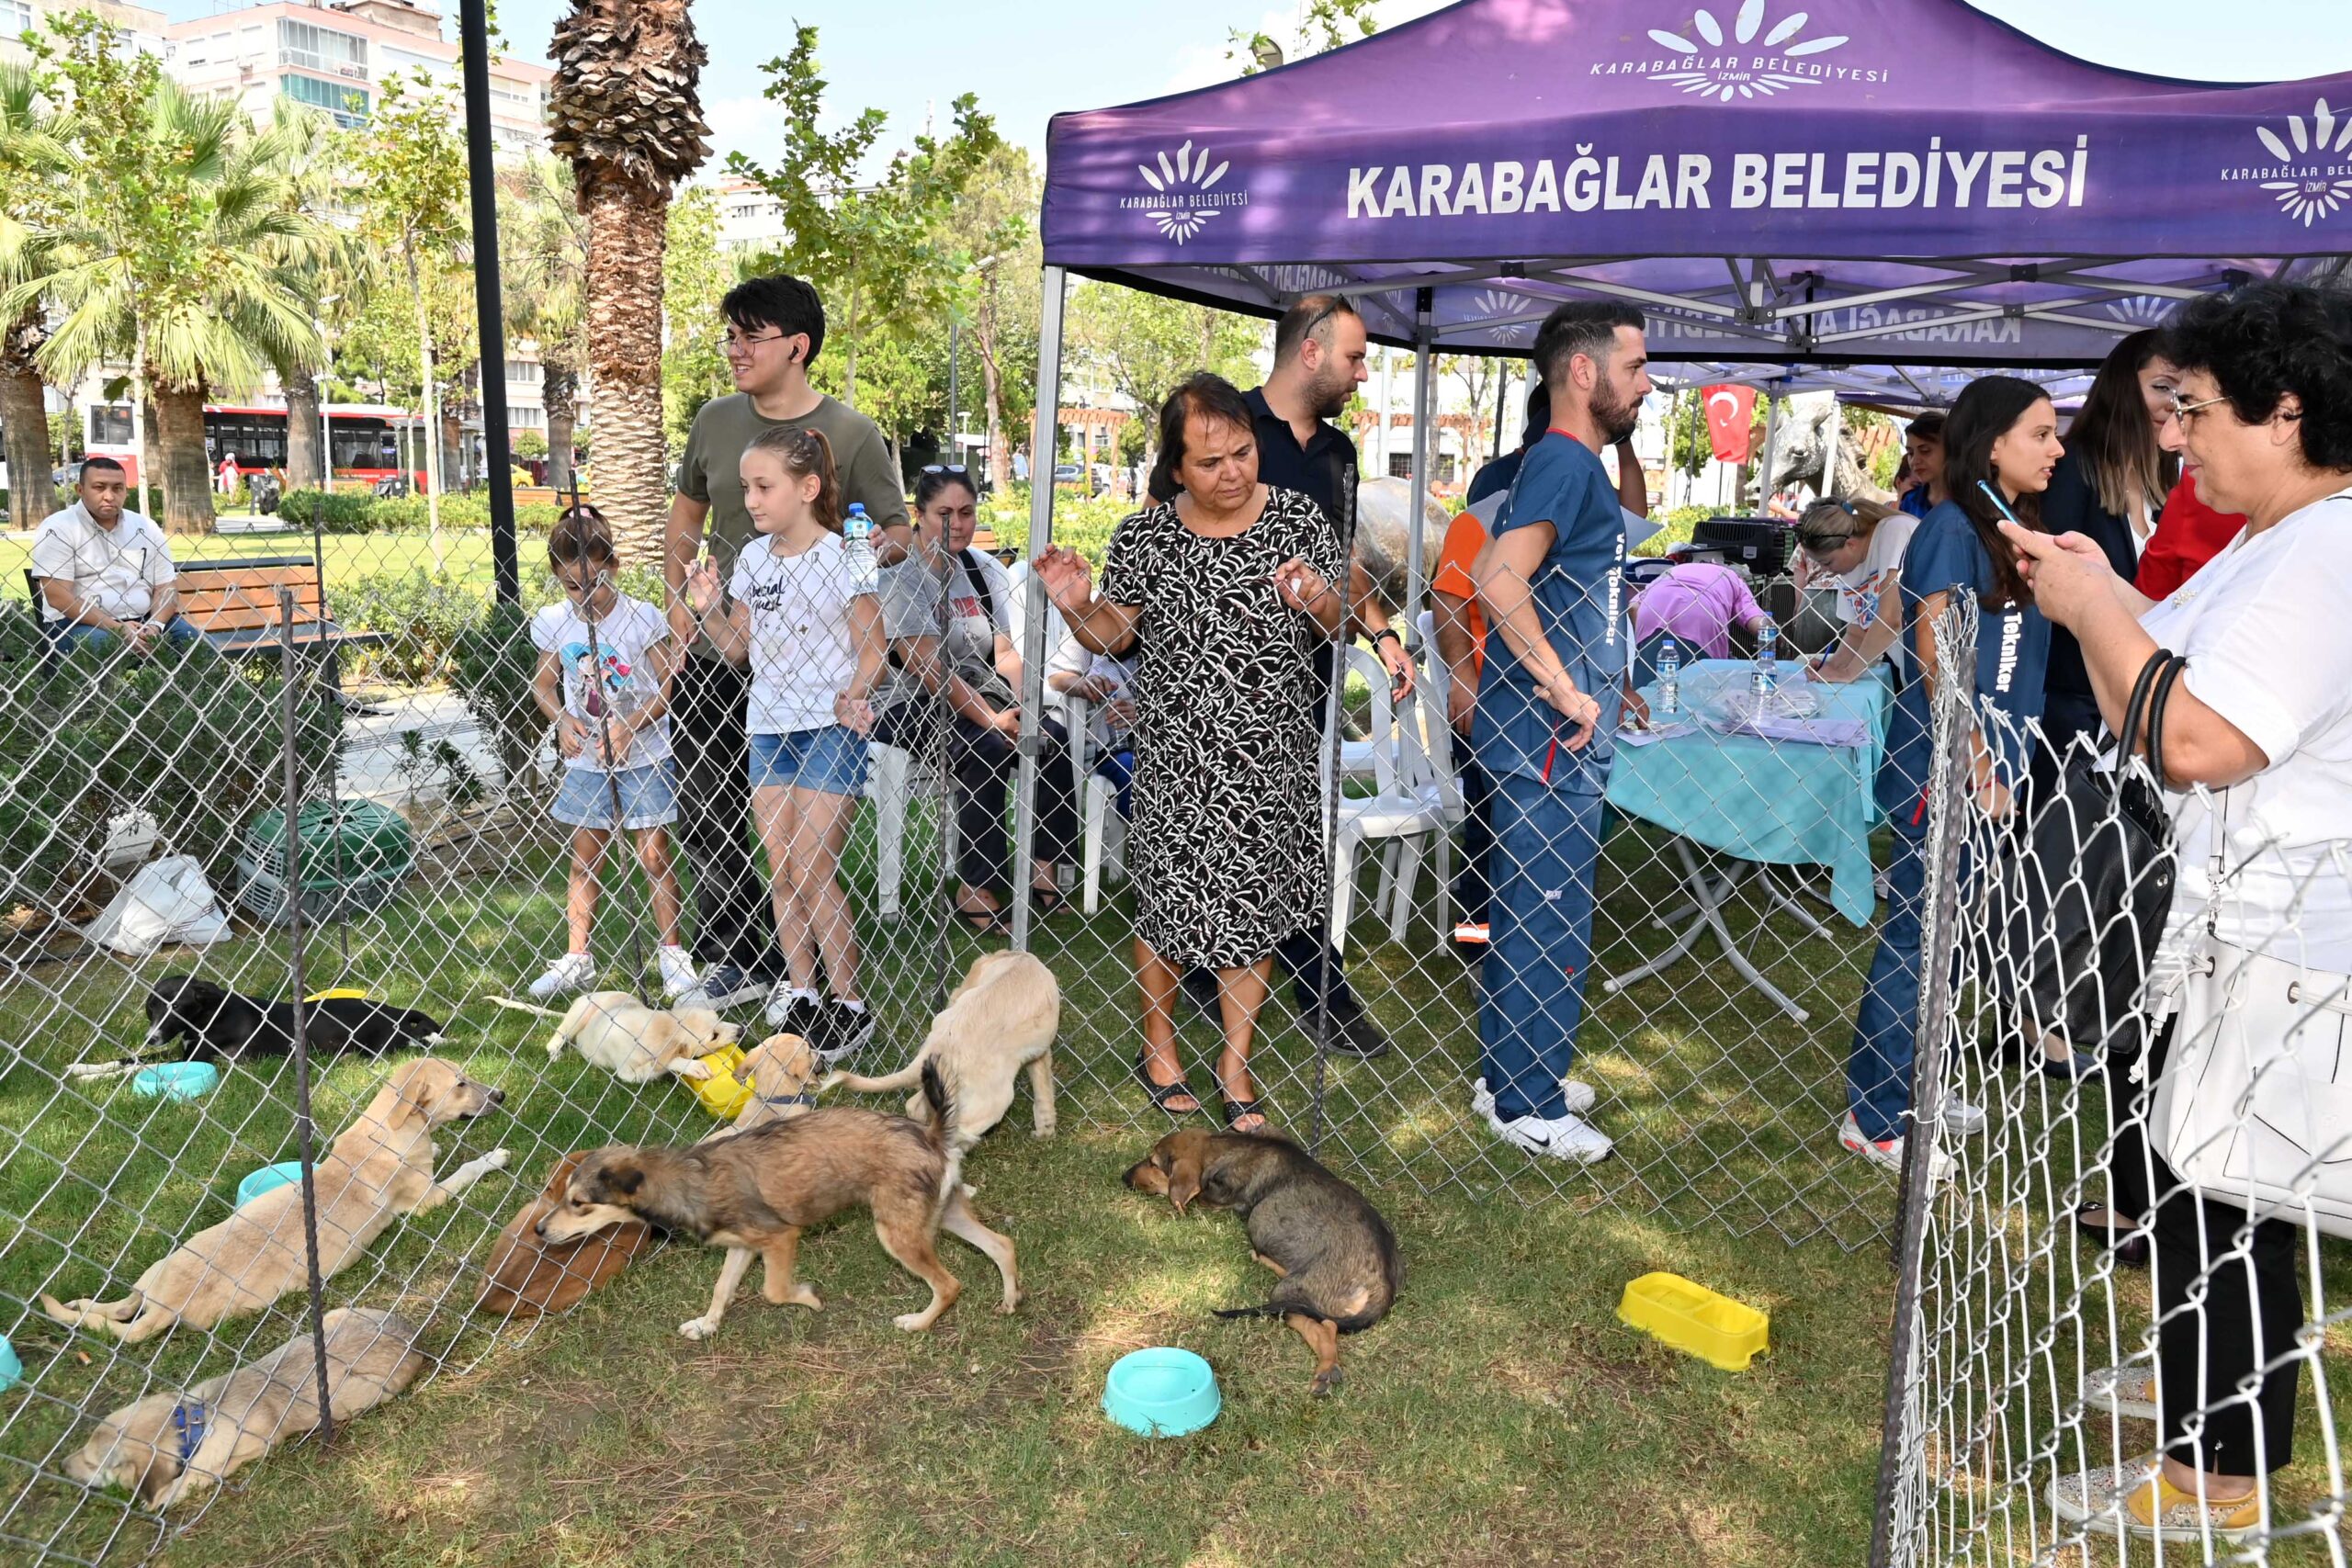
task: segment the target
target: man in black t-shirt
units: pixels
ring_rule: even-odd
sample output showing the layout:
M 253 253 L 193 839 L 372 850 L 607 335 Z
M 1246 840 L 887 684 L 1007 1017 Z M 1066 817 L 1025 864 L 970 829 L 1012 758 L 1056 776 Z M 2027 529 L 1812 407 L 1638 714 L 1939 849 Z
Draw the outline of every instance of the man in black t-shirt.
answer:
M 1342 295 L 1305 296 L 1279 319 L 1275 332 L 1273 368 L 1265 385 L 1244 395 L 1254 415 L 1260 482 L 1303 492 L 1315 501 L 1344 539 L 1353 540 L 1357 512 L 1358 458 L 1353 443 L 1332 423 L 1369 375 L 1367 331 L 1354 308 Z M 1320 928 L 1296 933 L 1276 947 L 1276 959 L 1294 979 L 1294 998 L 1311 1033 L 1322 1033 L 1335 1051 L 1367 1057 L 1385 1054 L 1390 1044 L 1346 981 L 1340 955 Z M 1413 663 L 1375 594 L 1369 576 L 1351 548 L 1350 559 L 1351 636 L 1368 636 L 1401 695 L 1412 687 Z M 1186 993 L 1216 1014 L 1216 978 L 1204 970 L 1185 976 Z M 1336 646 L 1324 657 L 1322 700 L 1340 669 Z M 1155 502 L 1172 499 L 1154 490 Z

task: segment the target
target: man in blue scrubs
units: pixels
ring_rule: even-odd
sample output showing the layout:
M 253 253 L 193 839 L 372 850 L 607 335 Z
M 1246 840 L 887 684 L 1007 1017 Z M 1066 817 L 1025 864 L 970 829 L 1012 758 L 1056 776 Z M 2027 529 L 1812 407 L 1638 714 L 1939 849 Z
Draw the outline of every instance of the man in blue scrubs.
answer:
M 1493 896 L 1480 1016 L 1484 1083 L 1494 1102 L 1489 1121 L 1505 1142 L 1536 1154 L 1589 1164 L 1611 1153 L 1611 1140 L 1580 1115 L 1594 1100 L 1590 1087 L 1569 1078 L 1586 980 L 1605 788 L 1623 706 L 1628 646 L 1623 583 L 1625 529 L 1616 487 L 1598 454 L 1631 435 L 1649 387 L 1642 313 L 1622 303 L 1566 304 L 1548 316 L 1536 338 L 1532 361 L 1550 395 L 1553 424 L 1527 452 L 1475 572 L 1491 631 L 1472 726 L 1473 755 L 1493 783 Z

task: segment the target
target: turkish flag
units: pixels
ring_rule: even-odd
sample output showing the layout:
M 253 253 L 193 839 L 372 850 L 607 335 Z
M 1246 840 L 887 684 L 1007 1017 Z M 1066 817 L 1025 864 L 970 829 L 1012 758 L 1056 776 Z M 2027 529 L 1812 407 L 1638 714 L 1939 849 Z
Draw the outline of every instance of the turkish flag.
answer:
M 1750 456 L 1752 423 L 1757 392 L 1751 388 L 1733 385 L 1715 385 L 1702 389 L 1707 423 L 1713 454 L 1717 460 L 1731 464 L 1746 463 Z

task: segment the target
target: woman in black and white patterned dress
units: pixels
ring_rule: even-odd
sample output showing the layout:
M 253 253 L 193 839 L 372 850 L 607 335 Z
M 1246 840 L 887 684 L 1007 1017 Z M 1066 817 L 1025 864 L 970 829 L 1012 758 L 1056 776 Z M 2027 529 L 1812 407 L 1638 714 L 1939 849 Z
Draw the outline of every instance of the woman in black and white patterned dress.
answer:
M 1179 1116 L 1198 1109 L 1175 1051 L 1173 1010 L 1182 971 L 1196 965 L 1217 972 L 1225 1043 L 1216 1072 L 1226 1122 L 1244 1132 L 1262 1125 L 1248 1062 L 1276 942 L 1320 919 L 1327 892 L 1317 769 L 1322 687 L 1314 660 L 1341 623 L 1340 547 L 1330 523 L 1306 495 L 1258 483 L 1253 423 L 1247 402 L 1222 378 L 1202 373 L 1180 385 L 1160 413 L 1159 461 L 1178 498 L 1125 518 L 1112 538 L 1099 596 L 1080 557 L 1057 546 L 1036 563 L 1041 579 L 1081 645 L 1114 655 L 1140 643 L 1134 689 L 1136 707 L 1130 868 L 1137 896 L 1136 954 L 1146 1039 L 1136 1067 L 1155 1104 Z

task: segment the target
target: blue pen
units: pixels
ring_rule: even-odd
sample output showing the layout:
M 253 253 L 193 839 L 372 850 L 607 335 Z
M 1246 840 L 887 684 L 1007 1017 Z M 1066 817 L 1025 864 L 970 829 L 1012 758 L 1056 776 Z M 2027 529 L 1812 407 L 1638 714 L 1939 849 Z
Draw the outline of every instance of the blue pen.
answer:
M 1977 484 L 2007 521 L 2020 527 L 2025 525 L 1989 479 L 1980 479 Z

